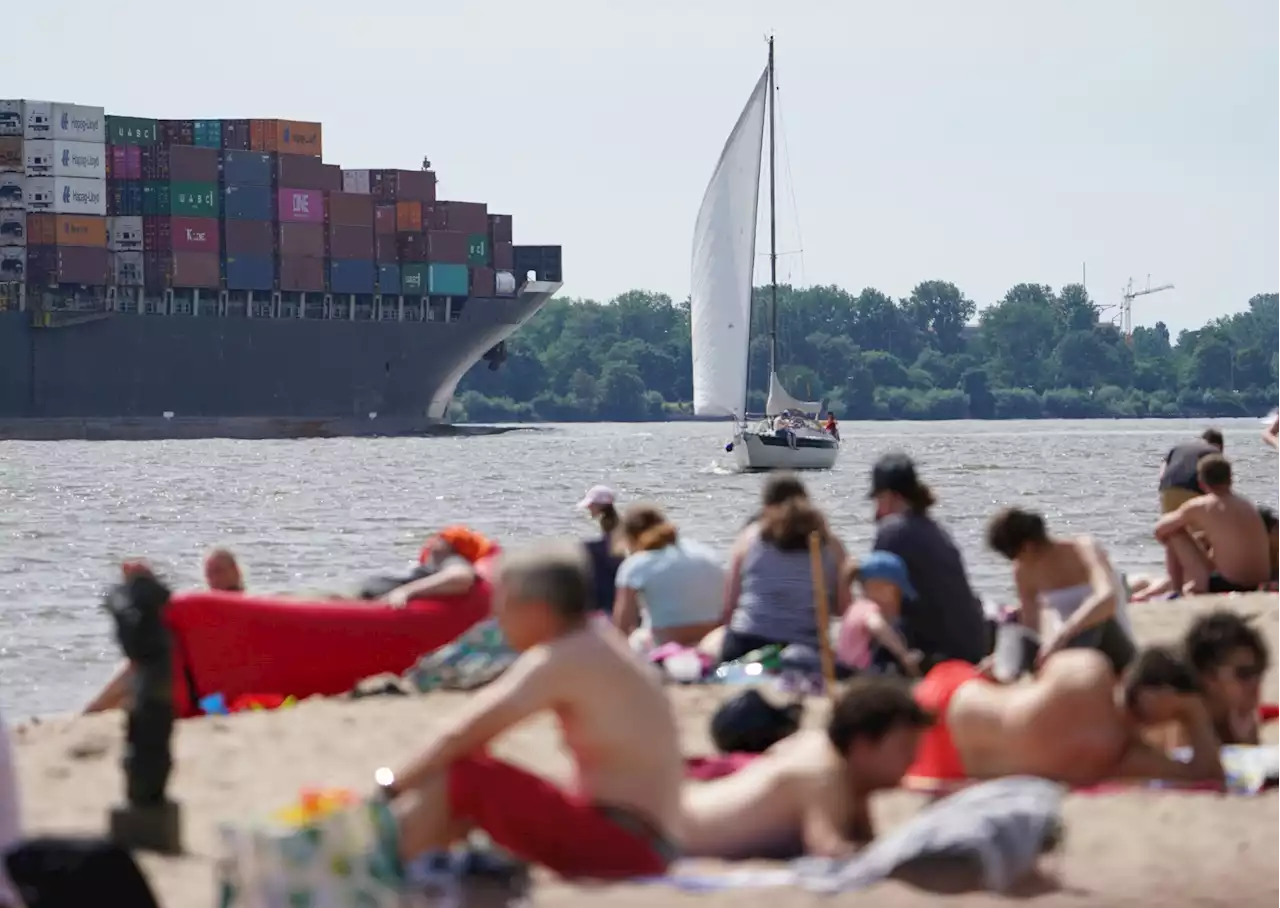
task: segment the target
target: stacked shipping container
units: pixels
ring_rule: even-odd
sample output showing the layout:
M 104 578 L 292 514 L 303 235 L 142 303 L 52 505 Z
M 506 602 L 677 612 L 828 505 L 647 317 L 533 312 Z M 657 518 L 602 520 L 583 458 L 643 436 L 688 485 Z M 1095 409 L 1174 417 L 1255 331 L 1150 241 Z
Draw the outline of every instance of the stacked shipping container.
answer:
M 345 170 L 323 162 L 321 124 L 279 120 L 162 120 L 104 115 L 102 109 L 24 101 L 0 101 L 0 280 L 36 276 L 42 282 L 145 287 L 149 296 L 170 289 L 361 294 L 438 295 L 460 297 L 515 293 L 511 216 L 489 214 L 486 204 L 437 200 L 435 174 L 429 171 Z

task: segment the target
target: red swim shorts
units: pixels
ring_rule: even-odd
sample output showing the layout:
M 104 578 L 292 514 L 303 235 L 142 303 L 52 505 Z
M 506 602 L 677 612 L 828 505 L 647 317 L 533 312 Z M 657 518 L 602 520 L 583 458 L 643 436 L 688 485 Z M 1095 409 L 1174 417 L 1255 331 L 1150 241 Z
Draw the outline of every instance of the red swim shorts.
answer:
M 932 787 L 934 783 L 965 780 L 967 776 L 961 757 L 952 740 L 947 723 L 947 713 L 952 697 L 962 685 L 982 677 L 975 666 L 960 660 L 950 660 L 936 664 L 916 686 L 913 693 L 916 702 L 935 717 L 935 724 L 922 735 L 914 761 L 904 777 L 904 784 L 910 787 Z
M 488 757 L 471 757 L 454 762 L 449 772 L 448 793 L 451 816 L 487 833 L 494 842 L 520 858 L 545 866 L 565 878 L 605 880 L 664 874 L 675 854 L 666 841 L 642 820 L 617 809 L 598 806 L 575 796 L 532 773 Z

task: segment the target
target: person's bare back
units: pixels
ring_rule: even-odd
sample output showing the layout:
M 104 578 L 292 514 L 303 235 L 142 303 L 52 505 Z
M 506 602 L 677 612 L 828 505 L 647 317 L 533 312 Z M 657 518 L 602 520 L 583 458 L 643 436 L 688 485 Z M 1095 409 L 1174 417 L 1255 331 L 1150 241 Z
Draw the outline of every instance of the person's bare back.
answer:
M 1187 523 L 1192 530 L 1203 534 L 1212 552 L 1213 565 L 1216 571 L 1237 586 L 1258 588 L 1269 579 L 1270 571 L 1270 545 L 1266 527 L 1255 505 L 1231 492 L 1204 494 L 1184 505 Z

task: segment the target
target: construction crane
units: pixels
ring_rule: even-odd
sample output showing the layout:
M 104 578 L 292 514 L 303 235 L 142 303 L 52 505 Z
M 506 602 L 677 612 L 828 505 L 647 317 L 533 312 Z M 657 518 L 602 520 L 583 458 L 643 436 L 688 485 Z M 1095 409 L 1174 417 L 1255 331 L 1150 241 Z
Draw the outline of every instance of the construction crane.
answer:
M 1150 283 L 1150 275 L 1147 275 L 1147 288 L 1134 290 L 1132 277 L 1123 290 L 1121 309 L 1121 327 L 1126 343 L 1132 346 L 1132 303 L 1135 298 L 1168 290 L 1174 289 L 1174 284 L 1168 283 L 1153 287 Z

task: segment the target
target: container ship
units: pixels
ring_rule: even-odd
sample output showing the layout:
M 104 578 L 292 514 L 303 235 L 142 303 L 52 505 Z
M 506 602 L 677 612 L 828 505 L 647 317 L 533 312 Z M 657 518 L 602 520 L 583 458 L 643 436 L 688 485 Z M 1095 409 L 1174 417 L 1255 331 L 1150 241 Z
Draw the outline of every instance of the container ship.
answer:
M 486 203 L 437 199 L 437 179 L 426 158 L 418 170 L 349 170 L 323 160 L 322 124 L 282 120 L 163 120 L 107 115 L 102 107 L 21 100 L 0 102 L 0 439 L 268 438 L 429 434 L 447 423 L 451 398 L 464 372 L 482 360 L 496 370 L 505 358 L 504 341 L 562 286 L 560 246 L 514 246 L 512 216 L 490 212 Z

